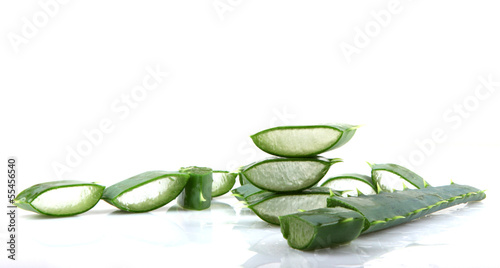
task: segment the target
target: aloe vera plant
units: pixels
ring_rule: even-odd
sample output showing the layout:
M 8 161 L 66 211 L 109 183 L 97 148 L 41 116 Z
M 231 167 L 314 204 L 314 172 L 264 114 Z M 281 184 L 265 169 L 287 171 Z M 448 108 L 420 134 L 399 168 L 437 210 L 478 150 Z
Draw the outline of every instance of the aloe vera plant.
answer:
M 190 175 L 182 173 L 167 171 L 148 171 L 119 182 L 106 188 L 102 197 L 108 203 L 122 210 L 130 212 L 144 212 L 153 210 L 161 207 L 167 204 L 177 197 L 185 186 Z
M 97 204 L 101 197 L 105 187 L 94 183 L 70 180 L 47 182 L 34 185 L 24 190 L 18 194 L 14 200 L 14 205 L 25 210 L 31 211 L 50 216 L 69 216 L 79 214 L 88 211 Z
M 251 164 L 245 167 L 241 172 L 244 178 L 254 185 L 265 190 L 277 192 L 291 192 L 306 189 L 315 185 L 322 179 L 329 169 L 331 165 L 343 161 L 339 158 L 329 159 L 321 157 L 311 157 L 309 158 L 271 158 Z
M 486 196 L 483 191 L 473 187 L 465 185 L 451 184 L 451 185 L 401 191 L 354 197 L 348 197 L 332 196 L 328 198 L 327 206 L 333 208 L 341 208 L 350 210 L 354 212 L 346 216 L 344 210 L 338 217 L 334 217 L 330 220 L 319 221 L 318 218 L 325 219 L 325 210 L 316 210 L 290 215 L 281 216 L 279 220 L 287 224 L 282 224 L 282 232 L 291 247 L 307 250 L 322 247 L 329 247 L 348 242 L 348 239 L 335 239 L 339 233 L 335 226 L 341 229 L 348 229 L 352 231 L 351 241 L 361 233 L 367 233 L 385 229 L 390 227 L 408 222 L 439 210 L 463 203 L 483 200 Z M 357 220 L 360 214 L 364 220 L 361 226 Z M 307 226 L 307 233 L 302 229 Z M 334 213 L 332 210 L 327 213 Z
M 316 125 L 294 126 L 283 126 L 267 129 L 259 132 L 251 136 L 255 145 L 265 152 L 278 156 L 287 157 L 308 157 L 317 155 L 327 151 L 332 150 L 341 146 L 348 142 L 353 136 L 359 126 L 343 124 L 336 124 L 332 125 Z

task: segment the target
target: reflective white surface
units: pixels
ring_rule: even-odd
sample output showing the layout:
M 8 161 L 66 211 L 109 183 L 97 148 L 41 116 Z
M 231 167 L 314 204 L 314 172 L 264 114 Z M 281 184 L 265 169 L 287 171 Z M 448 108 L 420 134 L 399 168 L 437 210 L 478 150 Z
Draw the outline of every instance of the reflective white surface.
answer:
M 404 225 L 361 236 L 350 244 L 311 252 L 304 252 L 290 248 L 281 234 L 279 227 L 265 223 L 248 209 L 242 207 L 233 196 L 225 195 L 213 201 L 211 208 L 203 211 L 189 211 L 181 209 L 173 202 L 164 207 L 148 213 L 133 214 L 119 211 L 102 201 L 92 210 L 79 216 L 60 218 L 52 218 L 20 210 L 18 253 L 19 260 L 12 267 L 181 267 L 464 267 L 494 267 L 496 259 L 495 242 L 499 239 L 495 224 L 496 216 L 491 206 L 496 200 L 488 197 L 483 201 L 450 208 Z M 3 266 L 11 263 L 0 262 Z

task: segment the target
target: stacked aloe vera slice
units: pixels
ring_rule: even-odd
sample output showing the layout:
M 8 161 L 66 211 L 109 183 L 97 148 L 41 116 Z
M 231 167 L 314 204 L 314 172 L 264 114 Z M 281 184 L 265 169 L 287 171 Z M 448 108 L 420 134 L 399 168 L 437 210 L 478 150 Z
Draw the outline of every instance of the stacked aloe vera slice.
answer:
M 331 165 L 343 161 L 338 158 L 324 158 L 318 154 L 340 147 L 349 141 L 355 133 L 357 126 L 341 124 L 334 125 L 321 125 L 276 127 L 259 132 L 251 136 L 256 146 L 266 152 L 275 156 L 243 167 L 240 172 L 240 182 L 242 186 L 231 191 L 237 198 L 243 202 L 263 220 L 272 224 L 279 224 L 279 217 L 302 210 L 308 210 L 326 207 L 326 199 L 333 193 L 330 188 L 316 186 L 329 170 Z

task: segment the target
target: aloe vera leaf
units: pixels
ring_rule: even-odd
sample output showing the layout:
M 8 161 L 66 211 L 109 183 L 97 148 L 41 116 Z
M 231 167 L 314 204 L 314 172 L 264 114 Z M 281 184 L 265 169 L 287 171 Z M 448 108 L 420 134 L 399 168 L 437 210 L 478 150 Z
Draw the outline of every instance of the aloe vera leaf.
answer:
M 233 195 L 236 198 L 240 201 L 244 202 L 245 203 L 249 203 L 253 201 L 256 197 L 259 198 L 258 194 L 268 192 L 268 191 L 259 188 L 249 183 L 244 185 L 243 185 L 234 189 L 231 191 Z
M 14 201 L 14 205 L 25 210 L 31 211 L 50 216 L 69 216 L 79 214 L 88 211 L 97 204 L 101 197 L 105 188 L 104 186 L 93 183 L 89 183 L 80 181 L 68 180 L 41 183 L 34 185 L 24 190 L 17 195 Z
M 329 159 L 321 157 L 315 157 L 311 158 L 271 158 L 258 162 L 253 163 L 245 167 L 242 171 L 243 176 L 252 184 L 262 189 L 277 192 L 286 192 L 299 191 L 316 185 L 324 176 L 328 171 L 331 165 L 343 161 L 339 158 Z
M 279 225 L 279 216 L 290 214 L 303 210 L 310 210 L 319 208 L 323 208 L 327 206 L 327 198 L 333 194 L 334 194 L 331 189 L 324 187 L 313 187 L 299 192 L 285 193 L 264 192 L 256 194 L 252 202 L 248 204 L 248 208 L 255 212 L 256 215 L 265 221 L 272 224 Z
M 370 195 L 355 197 L 343 197 L 333 196 L 328 198 L 328 207 L 342 207 L 354 210 L 362 214 L 366 220 L 362 233 L 366 233 L 380 230 L 408 222 L 439 210 L 462 203 L 483 200 L 486 196 L 482 190 L 466 185 L 452 184 L 443 186 L 392 192 L 393 193 L 382 193 L 375 195 Z
M 346 243 L 355 239 L 360 235 L 363 228 L 365 219 L 360 213 L 346 208 L 337 207 L 335 208 L 321 208 L 287 215 L 279 217 L 282 234 L 292 248 L 303 250 L 311 250 L 330 247 Z
M 283 126 L 267 129 L 250 136 L 255 144 L 255 145 L 265 152 L 273 155 L 285 157 L 308 157 L 317 155 L 327 151 L 332 150 L 341 146 L 348 142 L 352 137 L 359 126 L 343 124 L 337 124 L 333 125 L 316 125 L 294 126 Z
M 179 195 L 189 179 L 190 175 L 174 171 L 149 171 L 137 175 L 119 182 L 106 188 L 102 197 L 108 203 L 122 210 L 132 212 L 147 212 L 161 207 L 169 203 Z
M 245 178 L 244 174 L 240 171 L 238 174 L 240 185 L 252 184 L 248 181 L 249 180 Z
M 225 194 L 230 191 L 233 187 L 236 181 L 236 177 L 238 176 L 238 173 L 231 172 L 225 171 L 213 171 L 212 175 L 213 177 L 212 191 L 211 194 L 212 198 L 220 196 Z
M 330 178 L 325 181 L 320 185 L 323 187 L 328 187 L 340 191 L 345 191 L 345 195 L 352 196 L 358 196 L 358 191 L 365 195 L 376 194 L 377 191 L 375 185 L 374 185 L 370 176 L 354 173 L 347 173 Z
M 191 166 L 193 167 L 181 168 L 180 171 L 181 173 L 185 173 L 189 175 L 189 179 L 185 187 L 180 194 L 177 199 L 178 205 L 186 209 L 197 210 L 201 210 L 209 208 L 211 203 L 211 198 L 213 179 L 212 173 L 212 169 L 205 167 L 199 167 Z
M 404 190 L 405 188 L 414 189 L 422 189 L 426 187 L 430 186 L 422 177 L 410 170 L 402 166 L 395 164 L 371 164 L 373 185 L 378 185 L 381 191 L 390 192 L 397 190 Z

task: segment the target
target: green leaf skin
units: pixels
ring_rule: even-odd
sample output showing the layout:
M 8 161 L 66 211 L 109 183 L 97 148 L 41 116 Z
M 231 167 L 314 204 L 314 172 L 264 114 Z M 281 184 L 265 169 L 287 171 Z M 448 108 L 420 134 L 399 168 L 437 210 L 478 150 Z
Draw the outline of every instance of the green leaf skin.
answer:
M 63 180 L 59 181 L 55 181 L 42 183 L 34 185 L 24 190 L 18 194 L 14 200 L 14 205 L 25 210 L 31 211 L 49 216 L 70 216 L 80 214 L 85 212 L 89 210 L 97 204 L 101 197 L 105 188 L 104 186 L 93 183 L 91 183 L 73 180 Z M 49 191 L 67 187 L 77 187 L 80 186 L 88 186 L 95 187 L 97 190 L 96 194 L 93 198 L 96 200 L 89 200 L 89 205 L 83 208 L 79 211 L 71 213 L 55 214 L 47 213 L 38 209 L 32 205 L 32 202 L 38 197 Z
M 308 157 L 315 156 L 320 154 L 340 147 L 347 143 L 353 136 L 359 126 L 356 126 L 344 124 L 336 124 L 332 125 L 314 125 L 292 126 L 280 126 L 264 130 L 250 136 L 251 137 L 256 146 L 265 152 L 274 155 L 284 157 Z M 294 145 L 286 149 L 293 149 L 290 151 L 286 152 L 281 148 L 275 144 L 276 140 L 268 140 L 266 136 L 268 133 L 276 131 L 285 131 L 289 130 L 294 131 L 307 130 L 310 129 L 332 129 L 338 132 L 340 136 L 330 142 L 323 145 L 316 150 L 305 153 L 302 151 L 308 150 L 310 139 L 308 135 L 304 135 L 303 141 L 298 140 L 293 144 Z
M 248 184 L 243 185 L 234 189 L 231 191 L 233 195 L 234 196 L 240 201 L 241 201 L 245 203 L 249 203 L 253 201 L 256 196 L 259 197 L 259 195 L 258 194 L 266 192 L 270 193 L 269 192 L 261 189 L 253 185 L 248 183 Z
M 282 235 L 288 240 L 288 244 L 293 248 L 301 250 L 312 250 L 320 248 L 327 248 L 350 242 L 359 236 L 364 226 L 364 217 L 358 212 L 348 209 L 338 207 L 336 208 L 323 208 L 302 212 L 287 215 L 279 217 Z
M 196 210 L 201 210 L 209 208 L 211 204 L 211 198 L 213 178 L 212 175 L 212 169 L 204 167 L 188 167 L 186 168 L 181 168 L 180 171 L 181 173 L 185 173 L 189 175 L 189 179 L 184 189 L 180 194 L 177 199 L 177 204 L 185 209 Z
M 416 188 L 418 189 L 422 189 L 430 186 L 422 177 L 410 170 L 402 166 L 395 164 L 370 164 L 372 171 L 372 175 L 373 185 L 377 185 L 378 181 L 376 174 L 377 171 L 386 171 L 390 172 L 399 176 L 404 180 L 408 182 Z
M 108 203 L 122 210 L 130 212 L 145 212 L 160 208 L 170 202 L 178 196 L 188 181 L 190 175 L 174 171 L 149 171 L 137 175 L 119 182 L 110 186 L 105 189 L 102 199 Z M 124 194 L 137 188 L 160 179 L 168 178 L 169 177 L 176 182 L 167 190 L 170 191 L 161 202 L 156 203 L 152 203 L 141 208 L 132 208 L 121 204 L 117 199 Z
M 274 158 L 270 158 L 257 162 L 251 164 L 243 168 L 242 172 L 242 177 L 257 187 L 268 191 L 279 192 L 289 192 L 300 191 L 311 187 L 317 184 L 325 175 L 333 164 L 343 161 L 339 158 L 329 159 L 321 157 L 299 158 L 282 158 L 276 157 Z M 279 165 L 287 164 L 288 168 L 292 167 L 298 170 L 303 169 L 301 166 L 313 163 L 320 165 L 322 167 L 312 175 L 301 177 L 295 172 L 287 172 Z
M 241 170 L 238 174 L 239 181 L 241 186 L 248 184 L 252 184 L 248 181 L 248 178 L 247 180 L 241 172 Z
M 328 207 L 342 207 L 354 210 L 362 214 L 366 220 L 362 233 L 373 232 L 408 222 L 439 210 L 453 206 L 462 203 L 473 201 L 479 201 L 487 197 L 482 190 L 466 185 L 453 184 L 449 185 L 436 187 L 429 187 L 422 189 L 413 189 L 388 193 L 384 192 L 379 194 L 345 198 L 345 197 L 334 196 L 329 198 L 327 203 Z

